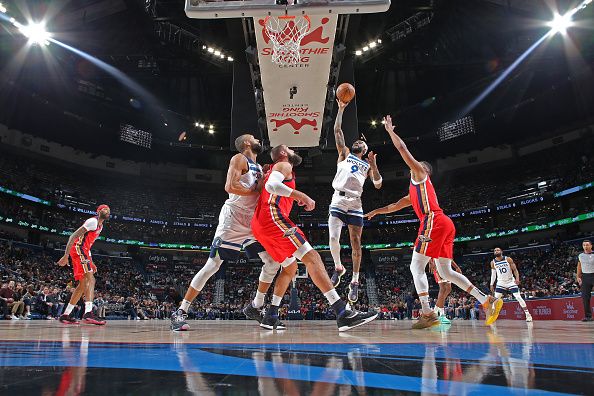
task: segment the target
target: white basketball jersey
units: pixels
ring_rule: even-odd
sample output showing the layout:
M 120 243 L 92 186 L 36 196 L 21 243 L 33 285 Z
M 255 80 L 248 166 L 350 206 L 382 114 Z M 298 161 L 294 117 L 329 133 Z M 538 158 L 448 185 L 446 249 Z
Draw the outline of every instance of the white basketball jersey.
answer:
M 515 281 L 514 276 L 509 263 L 506 256 L 503 256 L 501 261 L 497 261 L 497 259 L 493 260 L 494 265 L 497 272 L 497 283 L 502 284 L 511 283 Z
M 243 211 L 254 211 L 259 197 L 257 194 L 247 196 L 243 196 L 230 193 L 228 199 L 224 202 L 226 204 Z M 240 182 L 243 187 L 249 189 L 254 189 L 254 187 L 258 182 L 259 179 L 263 177 L 262 167 L 258 164 L 246 157 L 248 164 L 248 171 L 240 177 Z
M 345 159 L 337 164 L 337 171 L 332 186 L 336 191 L 341 191 L 353 196 L 361 197 L 365 181 L 368 176 L 369 169 L 370 167 L 368 163 L 351 154 L 349 154 Z

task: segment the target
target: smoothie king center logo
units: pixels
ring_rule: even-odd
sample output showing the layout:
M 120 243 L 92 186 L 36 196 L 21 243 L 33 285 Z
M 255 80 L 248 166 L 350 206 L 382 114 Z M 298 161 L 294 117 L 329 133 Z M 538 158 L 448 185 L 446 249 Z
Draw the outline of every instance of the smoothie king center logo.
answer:
M 301 39 L 300 46 L 301 63 L 306 64 L 310 61 L 311 56 L 329 54 L 330 52 L 330 46 L 326 45 L 330 42 L 330 37 L 324 33 L 324 26 L 331 20 L 325 16 L 321 21 L 321 25 L 316 27 L 312 25 L 309 32 Z M 265 28 L 265 19 L 259 19 L 258 22 L 261 27 L 261 34 L 266 45 L 270 45 L 271 40 Z M 266 47 L 261 50 L 261 54 L 265 56 L 271 56 L 273 52 L 272 47 Z M 294 26 L 294 21 L 289 21 L 284 29 L 289 33 Z M 311 43 L 320 45 L 314 45 L 309 48 L 302 48 Z
M 321 117 L 321 112 L 311 112 L 308 105 L 292 105 L 283 105 L 281 112 L 273 112 L 269 113 L 268 118 L 273 125 L 274 123 L 272 130 L 276 132 L 280 128 L 288 124 L 293 130 L 293 134 L 300 134 L 302 128 L 306 126 L 312 127 L 314 131 L 318 131 L 318 123 L 317 118 Z
M 575 309 L 573 302 L 567 302 L 565 303 L 565 307 L 563 310 L 563 314 L 567 317 L 565 318 L 571 319 L 575 318 L 575 317 L 579 310 Z

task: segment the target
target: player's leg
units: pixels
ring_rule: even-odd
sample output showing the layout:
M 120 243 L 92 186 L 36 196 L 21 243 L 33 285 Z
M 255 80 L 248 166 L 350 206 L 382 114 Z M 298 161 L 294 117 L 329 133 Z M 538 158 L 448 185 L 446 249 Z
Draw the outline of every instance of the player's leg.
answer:
M 268 252 L 264 251 L 263 247 L 258 243 L 253 243 L 246 247 L 246 251 L 249 257 L 258 256 L 263 263 L 259 277 L 258 287 L 254 299 L 244 307 L 243 312 L 248 319 L 252 319 L 258 321 L 258 323 L 262 323 L 262 314 L 261 310 L 265 302 L 265 297 L 281 266 L 281 265 L 272 258 Z
M 107 321 L 102 320 L 95 316 L 93 312 L 93 304 L 95 284 L 96 283 L 94 274 L 96 273 L 96 267 L 90 259 L 85 267 L 85 271 L 84 278 L 86 279 L 85 284 L 84 294 L 85 304 L 85 308 L 84 313 L 82 319 L 83 323 L 98 325 L 105 325 Z
M 439 324 L 437 316 L 430 307 L 429 302 L 429 287 L 425 269 L 431 258 L 415 250 L 413 253 L 410 266 L 410 270 L 412 275 L 414 284 L 421 303 L 421 312 L 420 319 L 412 327 L 416 329 L 420 329 Z
M 80 322 L 70 316 L 73 310 L 77 305 L 79 301 L 82 297 L 86 288 L 87 288 L 86 283 L 87 281 L 83 267 L 82 262 L 79 256 L 72 256 L 71 254 L 70 259 L 72 266 L 75 280 L 79 282 L 77 286 L 73 291 L 69 303 L 66 308 L 64 312 L 59 319 L 61 323 L 68 324 L 76 324 Z
M 342 265 L 340 255 L 341 248 L 340 245 L 341 232 L 343 227 L 344 221 L 338 216 L 344 216 L 336 212 L 330 211 L 328 222 L 329 236 L 329 242 L 331 254 L 334 262 L 334 271 L 331 280 L 334 287 L 337 287 L 340 282 L 343 275 L 346 274 L 346 268 Z
M 377 312 L 370 312 L 364 313 L 349 309 L 346 303 L 341 299 L 333 286 L 324 266 L 323 262 L 318 252 L 312 249 L 307 241 L 302 247 L 295 252 L 294 256 L 299 259 L 306 265 L 309 275 L 314 283 L 326 297 L 330 305 L 336 313 L 339 331 L 345 331 L 369 322 L 377 317 Z
M 584 309 L 584 313 L 585 313 L 584 317 L 582 321 L 587 322 L 592 320 L 592 314 L 590 300 L 591 302 L 591 293 L 594 286 L 594 276 L 591 274 L 583 274 L 582 279 L 581 293 Z
M 451 283 L 441 279 L 438 283 L 439 287 L 439 291 L 437 299 L 435 306 L 435 311 L 439 319 L 441 324 L 447 324 L 451 321 L 446 317 L 445 312 L 445 302 L 447 298 L 451 292 Z
M 279 320 L 278 313 L 282 300 L 282 298 L 285 294 L 291 282 L 294 278 L 297 271 L 297 261 L 291 258 L 282 263 L 282 269 L 276 278 L 273 295 L 270 307 L 266 312 L 261 322 L 260 326 L 267 329 L 273 329 L 282 330 L 287 327 Z
M 518 288 L 519 287 L 514 287 L 511 291 L 513 296 L 518 302 L 520 306 L 523 310 L 525 314 L 526 321 L 528 322 L 532 322 L 532 317 L 527 307 L 527 305 L 525 301 L 522 297 Z
M 363 228 L 362 225 L 349 224 L 348 226 L 352 252 L 353 270 L 353 274 L 349 289 L 348 297 L 349 301 L 353 303 L 358 300 L 359 276 L 360 271 L 362 254 L 361 243 L 362 232 Z M 359 218 L 362 224 L 363 219 Z

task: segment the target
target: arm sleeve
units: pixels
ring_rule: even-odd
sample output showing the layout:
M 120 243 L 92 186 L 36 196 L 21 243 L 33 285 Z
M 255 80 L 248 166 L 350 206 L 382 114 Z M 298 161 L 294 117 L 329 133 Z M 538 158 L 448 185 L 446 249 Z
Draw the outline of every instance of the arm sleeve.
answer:
M 88 219 L 84 222 L 83 227 L 88 231 L 94 231 L 97 229 L 98 225 L 98 223 L 97 218 L 93 217 Z
M 492 267 L 491 272 L 491 280 L 490 284 L 492 285 L 495 284 L 496 278 L 497 276 L 496 269 L 493 269 Z
M 289 197 L 294 190 L 287 186 L 283 182 L 284 176 L 281 172 L 273 171 L 268 178 L 266 185 L 265 183 L 265 188 L 270 194 L 274 194 L 286 197 Z

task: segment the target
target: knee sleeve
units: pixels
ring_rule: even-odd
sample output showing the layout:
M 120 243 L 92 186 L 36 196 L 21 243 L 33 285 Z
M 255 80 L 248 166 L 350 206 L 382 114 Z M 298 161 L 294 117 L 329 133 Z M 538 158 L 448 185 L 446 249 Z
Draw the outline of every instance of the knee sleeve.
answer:
M 522 297 L 520 293 L 519 292 L 517 293 L 513 293 L 513 295 L 518 302 L 521 307 L 526 307 L 526 305 L 525 301 Z
M 278 262 L 274 261 L 270 255 L 266 252 L 260 252 L 258 255 L 262 261 L 263 264 L 259 278 L 259 281 L 265 283 L 272 283 L 278 271 L 281 266 Z
M 426 266 L 429 262 L 430 258 L 415 251 L 413 254 L 411 262 L 410 267 L 414 282 L 417 293 L 427 293 L 429 288 L 428 283 L 427 277 L 425 271 Z
M 202 290 L 205 284 L 219 269 L 223 261 L 219 256 L 209 258 L 204 266 L 193 278 L 190 284 L 191 287 L 198 291 Z

